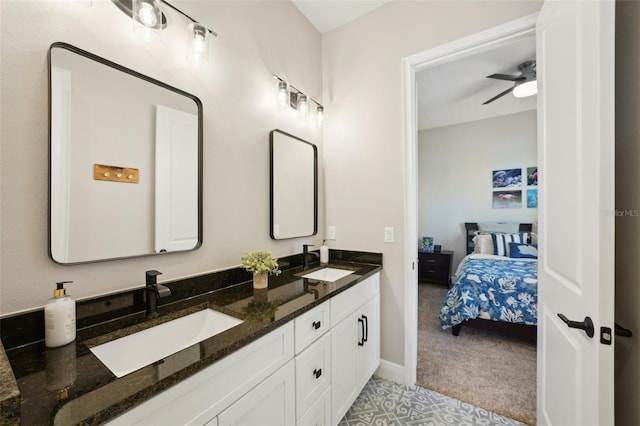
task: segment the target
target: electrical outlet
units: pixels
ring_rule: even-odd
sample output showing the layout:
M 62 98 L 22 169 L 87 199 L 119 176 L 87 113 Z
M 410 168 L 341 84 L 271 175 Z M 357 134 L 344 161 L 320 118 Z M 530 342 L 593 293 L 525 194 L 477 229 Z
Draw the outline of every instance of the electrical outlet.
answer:
M 385 227 L 384 230 L 384 242 L 387 243 L 393 243 L 394 241 L 394 228 L 392 227 Z
M 327 239 L 330 240 L 335 240 L 336 238 L 336 227 L 334 226 L 328 226 L 327 229 Z

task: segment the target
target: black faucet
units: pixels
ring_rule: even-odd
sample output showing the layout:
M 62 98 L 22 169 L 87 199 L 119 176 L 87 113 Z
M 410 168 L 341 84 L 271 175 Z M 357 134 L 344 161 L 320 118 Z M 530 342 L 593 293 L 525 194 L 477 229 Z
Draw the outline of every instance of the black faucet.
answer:
M 319 259 L 320 257 L 318 253 L 310 252 L 309 251 L 309 247 L 313 246 L 309 244 L 303 244 L 303 270 L 306 270 L 309 266 L 309 256 L 318 258 Z
M 169 288 L 165 286 L 157 284 L 157 275 L 161 275 L 162 273 L 156 270 L 146 271 L 146 285 L 145 289 L 146 297 L 146 316 L 149 318 L 154 318 L 158 317 L 157 302 L 160 297 L 165 297 L 171 295 L 171 292 Z

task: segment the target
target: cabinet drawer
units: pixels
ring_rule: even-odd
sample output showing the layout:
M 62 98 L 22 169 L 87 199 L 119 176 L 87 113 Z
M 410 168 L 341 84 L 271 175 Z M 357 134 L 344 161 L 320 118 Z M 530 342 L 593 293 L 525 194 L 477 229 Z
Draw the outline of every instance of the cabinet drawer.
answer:
M 297 423 L 297 426 L 324 426 L 331 425 L 331 387 L 329 387 L 315 403 L 311 407 Z
M 331 304 L 331 323 L 332 327 L 336 325 L 369 299 L 379 293 L 379 272 L 357 284 L 330 300 Z
M 295 331 L 295 353 L 298 354 L 301 352 L 322 335 L 329 329 L 330 321 L 330 303 L 325 302 L 302 315 L 296 318 L 294 323 Z
M 300 419 L 331 384 L 331 344 L 330 333 L 327 333 L 295 358 L 296 366 L 296 417 Z

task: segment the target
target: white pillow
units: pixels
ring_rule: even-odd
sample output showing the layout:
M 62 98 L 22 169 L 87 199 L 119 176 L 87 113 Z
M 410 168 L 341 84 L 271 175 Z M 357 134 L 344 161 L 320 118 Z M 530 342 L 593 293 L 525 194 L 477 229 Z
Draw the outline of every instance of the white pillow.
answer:
M 474 253 L 479 254 L 494 254 L 494 247 L 491 235 L 489 234 L 477 234 L 472 240 L 474 243 Z

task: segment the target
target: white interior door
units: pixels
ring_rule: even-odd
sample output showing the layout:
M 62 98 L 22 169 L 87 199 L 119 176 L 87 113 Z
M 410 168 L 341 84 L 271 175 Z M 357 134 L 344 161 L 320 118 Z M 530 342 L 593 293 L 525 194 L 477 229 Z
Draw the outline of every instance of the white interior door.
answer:
M 156 109 L 155 180 L 155 252 L 187 250 L 194 249 L 198 243 L 198 186 L 193 183 L 198 181 L 198 119 L 197 115 L 158 105 Z
M 609 425 L 614 423 L 614 393 L 613 345 L 601 344 L 601 338 L 611 341 L 613 336 L 601 327 L 614 328 L 614 45 L 615 5 L 613 1 L 548 1 L 544 3 L 537 25 L 537 68 L 539 89 L 538 102 L 540 180 L 539 217 L 540 250 L 539 270 L 538 381 L 537 421 L 542 425 Z M 570 320 L 581 322 L 588 316 L 593 320 L 594 336 L 590 337 L 583 330 L 569 327 L 557 314 L 563 314 Z

